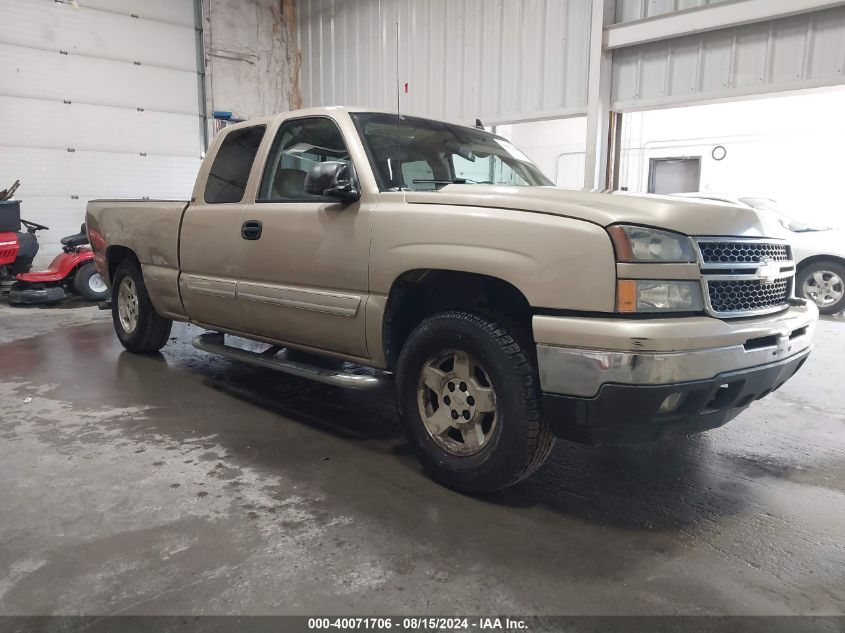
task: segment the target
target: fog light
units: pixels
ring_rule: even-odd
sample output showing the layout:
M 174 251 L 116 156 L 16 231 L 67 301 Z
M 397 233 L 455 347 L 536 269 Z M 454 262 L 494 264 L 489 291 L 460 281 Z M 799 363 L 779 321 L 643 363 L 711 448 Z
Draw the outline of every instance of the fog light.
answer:
M 670 395 L 665 398 L 658 411 L 658 414 L 665 414 L 670 413 L 678 409 L 685 399 L 686 394 L 682 392 L 678 392 Z

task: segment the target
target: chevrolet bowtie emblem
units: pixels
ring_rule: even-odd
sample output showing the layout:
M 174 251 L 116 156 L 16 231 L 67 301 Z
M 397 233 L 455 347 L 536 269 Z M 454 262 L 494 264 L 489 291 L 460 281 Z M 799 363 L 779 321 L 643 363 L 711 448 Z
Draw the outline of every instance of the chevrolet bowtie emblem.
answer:
M 758 277 L 766 283 L 771 284 L 777 280 L 781 271 L 781 267 L 779 263 L 769 258 L 762 258 L 757 271 Z

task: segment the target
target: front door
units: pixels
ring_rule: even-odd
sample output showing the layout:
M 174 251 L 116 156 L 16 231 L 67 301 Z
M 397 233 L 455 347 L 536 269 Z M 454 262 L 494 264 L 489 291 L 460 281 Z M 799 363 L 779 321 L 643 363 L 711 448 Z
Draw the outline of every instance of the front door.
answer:
M 305 193 L 304 182 L 308 169 L 320 162 L 337 161 L 352 163 L 347 146 L 335 121 L 326 115 L 284 121 L 277 131 L 265 165 L 255 202 L 244 206 L 242 223 L 262 227 L 259 239 L 243 239 L 237 294 L 239 302 L 249 321 L 248 331 L 259 336 L 309 347 L 326 348 L 352 356 L 367 357 L 365 330 L 365 306 L 368 294 L 368 264 L 373 202 L 364 198 L 350 205 Z
M 243 201 L 252 166 L 266 128 L 262 125 L 228 131 L 223 137 L 208 174 L 204 190 L 195 194 L 195 199 L 185 212 L 180 233 L 180 289 L 185 309 L 191 320 L 203 324 L 233 330 L 244 331 L 248 325 L 236 298 L 236 290 L 242 245 L 241 240 Z

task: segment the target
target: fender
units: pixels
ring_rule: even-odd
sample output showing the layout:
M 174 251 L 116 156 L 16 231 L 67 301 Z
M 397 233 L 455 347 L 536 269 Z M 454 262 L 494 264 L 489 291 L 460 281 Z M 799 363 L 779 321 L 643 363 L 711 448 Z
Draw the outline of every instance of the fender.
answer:
M 89 261 L 94 261 L 94 252 L 87 248 L 72 252 L 63 252 L 58 254 L 52 261 L 47 270 L 20 274 L 15 277 L 20 281 L 31 283 L 44 283 L 57 282 L 66 278 L 74 270 L 79 266 Z

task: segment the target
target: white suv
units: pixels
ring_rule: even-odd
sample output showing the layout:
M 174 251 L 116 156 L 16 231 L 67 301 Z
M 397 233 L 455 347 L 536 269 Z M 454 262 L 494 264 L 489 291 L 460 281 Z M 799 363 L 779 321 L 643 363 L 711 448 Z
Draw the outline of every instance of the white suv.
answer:
M 794 234 L 791 240 L 794 259 L 797 265 L 795 294 L 817 303 L 821 314 L 837 314 L 845 309 L 845 231 L 828 227 L 806 224 L 791 217 L 778 208 L 777 202 L 767 197 L 738 196 L 707 192 L 673 194 L 673 195 L 691 199 L 698 199 L 711 203 L 725 203 L 753 209 L 775 215 L 783 226 Z

